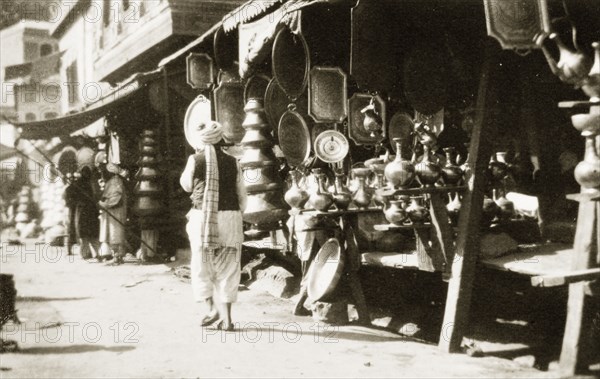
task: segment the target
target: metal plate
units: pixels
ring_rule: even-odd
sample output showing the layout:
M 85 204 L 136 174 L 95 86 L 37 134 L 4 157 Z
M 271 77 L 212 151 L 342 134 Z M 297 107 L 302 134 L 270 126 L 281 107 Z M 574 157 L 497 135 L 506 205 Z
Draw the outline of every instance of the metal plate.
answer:
M 408 101 L 415 110 L 426 115 L 432 115 L 440 110 L 445 105 L 448 71 L 445 65 L 449 58 L 441 44 L 432 41 L 427 43 L 423 43 L 415 46 L 405 59 L 403 70 L 403 79 L 405 94 Z
M 187 82 L 192 88 L 199 89 L 207 89 L 211 88 L 214 82 L 215 74 L 213 61 L 211 57 L 206 54 L 191 53 L 186 57 L 187 73 Z
M 245 133 L 242 123 L 245 117 L 244 106 L 245 106 L 244 97 L 244 86 L 241 82 L 233 81 L 231 82 L 224 82 L 220 83 L 219 87 L 214 90 L 215 112 L 216 121 L 222 124 L 224 128 L 224 136 L 228 142 L 236 144 L 240 143 Z
M 386 136 L 387 123 L 386 112 L 386 105 L 382 98 L 378 95 L 374 98 L 376 108 L 378 111 L 383 121 L 382 129 L 380 134 L 373 137 L 370 136 L 371 133 L 364 129 L 363 124 L 364 116 L 360 111 L 369 104 L 371 100 L 371 95 L 359 93 L 355 93 L 348 101 L 348 122 L 349 126 L 348 131 L 349 137 L 358 145 L 374 145 L 384 140 Z
M 228 71 L 235 68 L 235 62 L 238 57 L 237 29 L 229 33 L 225 33 L 224 29 L 221 27 L 215 32 L 214 39 L 214 44 L 213 51 L 214 49 L 215 62 L 218 68 L 224 71 Z
M 310 153 L 310 136 L 307 124 L 303 117 L 297 112 L 288 109 L 281 117 L 278 128 L 279 140 L 279 144 L 284 155 L 289 165 L 293 167 L 301 165 L 308 160 Z
M 211 103 L 209 99 L 202 95 L 201 95 L 194 99 L 188 107 L 184 117 L 184 131 L 185 137 L 189 145 L 196 149 L 198 147 L 194 140 L 193 140 L 191 131 L 193 127 L 195 127 L 200 124 L 210 122 L 212 119 Z
M 337 286 L 343 271 L 345 260 L 345 254 L 342 254 L 340 242 L 335 238 L 329 238 L 322 246 L 315 257 L 308 274 L 307 289 L 308 295 L 312 301 L 317 301 L 325 297 L 333 292 Z
M 309 81 L 309 114 L 316 122 L 342 122 L 347 116 L 348 111 L 347 106 L 347 76 L 339 67 L 313 67 L 310 72 Z
M 268 121 L 274 131 L 274 136 L 277 141 L 278 139 L 278 127 L 281 116 L 288 110 L 288 106 L 291 102 L 291 101 L 280 87 L 275 78 L 272 78 L 269 83 L 266 90 L 264 103 L 265 111 L 267 115 Z M 298 113 L 302 114 L 306 114 L 308 105 L 307 104 L 307 94 L 303 93 L 295 102 Z
M 498 40 L 504 49 L 532 49 L 539 48 L 534 41 L 537 35 L 550 32 L 550 21 L 547 7 L 546 0 L 509 1 L 497 0 L 484 0 L 487 27 L 488 35 Z
M 276 80 L 288 97 L 292 99 L 298 98 L 305 90 L 307 84 L 310 65 L 310 58 L 308 46 L 304 38 L 301 34 L 293 34 L 287 27 L 278 32 L 273 44 L 272 55 L 272 65 L 273 75 Z
M 265 97 L 267 87 L 272 79 L 265 74 L 256 74 L 248 79 L 245 88 L 244 93 L 244 97 L 245 103 L 251 98 L 255 98 L 264 99 Z
M 334 163 L 342 161 L 347 156 L 349 149 L 349 142 L 343 134 L 334 130 L 328 130 L 319 134 L 315 139 L 314 146 L 315 155 L 324 162 L 329 163 Z
M 408 114 L 404 112 L 399 111 L 394 114 L 391 119 L 388 131 L 389 140 L 392 148 L 395 153 L 396 151 L 396 145 L 393 138 L 401 138 L 406 141 L 411 138 L 411 134 L 414 129 L 414 123 L 412 117 Z

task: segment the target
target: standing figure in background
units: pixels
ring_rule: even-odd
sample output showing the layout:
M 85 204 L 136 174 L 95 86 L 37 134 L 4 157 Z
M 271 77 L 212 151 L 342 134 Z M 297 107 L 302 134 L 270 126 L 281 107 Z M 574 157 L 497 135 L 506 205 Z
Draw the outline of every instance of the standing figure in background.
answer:
M 107 171 L 112 174 L 106 183 L 103 191 L 102 198 L 99 202 L 99 206 L 103 209 L 107 215 L 106 220 L 106 227 L 107 239 L 114 256 L 114 264 L 122 264 L 126 253 L 125 248 L 126 241 L 125 226 L 127 219 L 127 193 L 124 180 L 128 175 L 127 171 L 112 163 L 108 163 L 106 167 Z
M 99 225 L 98 220 L 98 212 L 92 186 L 92 172 L 89 166 L 84 166 L 81 170 L 78 180 L 74 183 L 76 190 L 76 199 L 75 226 L 77 238 L 80 248 L 80 253 L 83 259 L 97 258 L 100 262 L 101 259 L 98 253 L 99 249 L 98 238 Z
M 68 255 L 72 255 L 73 251 L 72 250 L 76 240 L 75 218 L 77 202 L 77 191 L 72 173 L 67 173 L 65 178 L 63 178 L 65 186 L 63 194 L 63 198 L 66 206 L 66 216 L 64 221 L 66 232 L 65 241 L 64 245 L 66 246 Z
M 201 325 L 206 326 L 218 321 L 217 328 L 223 330 L 233 330 L 231 315 L 231 304 L 236 301 L 241 272 L 240 262 L 243 237 L 242 213 L 246 204 L 246 192 L 239 165 L 235 158 L 224 153 L 218 146 L 222 143 L 223 127 L 214 121 L 210 121 L 205 124 L 194 125 L 185 133 L 189 143 L 196 149 L 196 154 L 190 156 L 180 179 L 181 186 L 187 192 L 191 192 L 193 206 L 188 215 L 187 231 L 191 247 L 191 271 L 193 292 L 196 301 L 205 303 L 208 308 L 206 315 L 201 320 Z

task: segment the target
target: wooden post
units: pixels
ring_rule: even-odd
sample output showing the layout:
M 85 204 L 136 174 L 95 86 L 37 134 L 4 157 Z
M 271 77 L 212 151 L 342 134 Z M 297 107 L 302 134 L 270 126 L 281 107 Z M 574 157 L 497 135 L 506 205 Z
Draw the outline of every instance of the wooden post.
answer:
M 165 67 L 162 69 L 163 73 L 163 90 L 164 100 L 166 104 L 166 111 L 164 114 L 164 133 L 159 127 L 159 133 L 162 133 L 159 144 L 162 148 L 164 142 L 166 154 L 162 154 L 166 159 L 167 164 L 172 164 L 173 160 L 171 155 L 172 151 L 171 146 L 171 118 L 172 112 L 169 94 L 169 82 L 167 68 Z M 167 179 L 166 190 L 167 191 L 166 198 L 166 203 L 167 209 L 171 209 L 172 195 L 175 192 L 172 178 L 174 170 L 166 170 Z
M 495 96 L 495 85 L 492 77 L 493 69 L 498 58 L 498 46 L 488 40 L 482 69 L 477 98 L 475 123 L 472 133 L 469 156 L 473 174 L 468 183 L 468 187 L 459 217 L 456 251 L 452 264 L 451 277 L 449 282 L 446 306 L 439 343 L 439 347 L 446 352 L 454 352 L 459 351 L 463 336 L 467 325 L 472 292 L 472 286 L 475 274 L 475 266 L 479 245 L 480 220 L 484 196 L 485 175 L 490 155 L 491 144 L 488 137 L 490 120 L 488 108 L 493 106 L 492 100 Z
M 589 334 L 592 326 L 589 318 L 584 316 L 589 312 L 589 303 L 591 299 L 586 294 L 588 286 L 586 282 L 578 282 L 569 284 L 569 291 L 567 307 L 567 317 L 559 365 L 561 377 L 574 377 L 580 370 L 585 371 L 590 362 L 593 353 L 589 347 L 590 343 Z M 600 202 L 596 199 L 582 197 L 578 201 L 580 202 L 573 250 L 574 256 L 572 267 L 574 271 L 592 268 L 597 265 L 597 254 L 600 249 L 599 244 L 600 223 L 598 211 L 600 206 Z M 592 106 L 590 113 L 600 114 L 600 106 Z M 582 187 L 582 194 L 587 191 Z

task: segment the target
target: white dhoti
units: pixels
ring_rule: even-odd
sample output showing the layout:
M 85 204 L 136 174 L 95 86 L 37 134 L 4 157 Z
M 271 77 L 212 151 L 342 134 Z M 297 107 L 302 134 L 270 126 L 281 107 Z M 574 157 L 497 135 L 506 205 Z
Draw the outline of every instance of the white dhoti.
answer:
M 243 237 L 242 215 L 241 211 L 218 211 L 218 242 L 221 247 L 213 251 L 203 247 L 203 241 L 201 241 L 201 227 L 204 216 L 203 210 L 193 209 L 188 214 L 188 222 L 186 228 L 190 242 L 191 250 L 191 270 L 193 295 L 196 301 L 203 301 L 211 297 L 216 301 L 224 303 L 232 303 L 236 301 L 241 272 L 241 252 Z

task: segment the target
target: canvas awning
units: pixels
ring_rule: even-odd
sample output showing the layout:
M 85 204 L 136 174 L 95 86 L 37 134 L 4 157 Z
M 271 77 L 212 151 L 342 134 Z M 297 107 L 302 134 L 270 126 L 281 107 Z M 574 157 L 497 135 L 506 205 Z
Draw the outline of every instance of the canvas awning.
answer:
M 226 32 L 230 31 L 236 28 L 240 22 L 246 22 L 263 14 L 269 9 L 275 5 L 283 2 L 286 0 L 250 0 L 224 16 L 222 20 L 214 25 L 202 35 L 181 49 L 160 61 L 158 67 L 162 67 L 185 55 L 197 47 L 207 42 L 211 42 L 214 35 L 219 28 L 223 27 Z
M 97 101 L 87 106 L 83 111 L 54 119 L 24 123 L 14 123 L 20 134 L 20 138 L 27 139 L 49 139 L 54 137 L 65 136 L 88 126 L 97 120 L 109 114 L 128 102 L 137 93 L 151 82 L 162 76 L 159 69 L 151 72 L 136 74 L 112 91 Z

